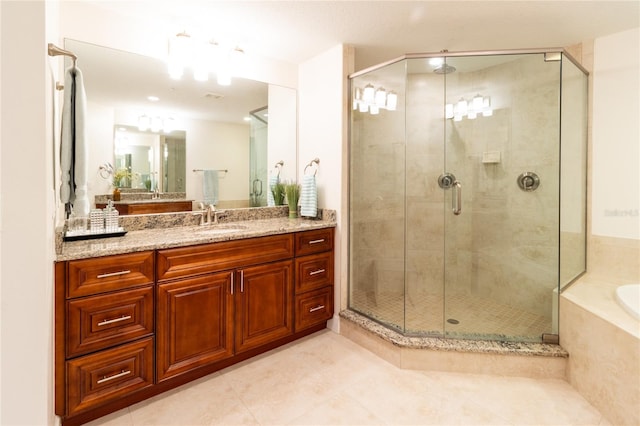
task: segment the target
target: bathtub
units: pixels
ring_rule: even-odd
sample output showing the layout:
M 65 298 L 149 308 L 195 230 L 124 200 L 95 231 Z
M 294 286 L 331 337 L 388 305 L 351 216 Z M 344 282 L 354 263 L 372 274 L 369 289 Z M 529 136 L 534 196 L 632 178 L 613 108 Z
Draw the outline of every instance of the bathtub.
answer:
M 636 319 L 640 320 L 640 283 L 634 283 L 620 286 L 616 288 L 616 292 L 615 293 L 617 301 L 623 309 Z

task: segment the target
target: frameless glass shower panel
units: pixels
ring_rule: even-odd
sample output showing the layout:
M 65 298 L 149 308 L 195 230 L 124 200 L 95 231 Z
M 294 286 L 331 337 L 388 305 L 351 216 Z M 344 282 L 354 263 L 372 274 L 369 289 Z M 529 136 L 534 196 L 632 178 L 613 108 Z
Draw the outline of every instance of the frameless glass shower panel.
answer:
M 587 75 L 568 59 L 564 55 L 562 60 L 561 105 L 562 112 L 561 123 L 561 149 L 560 188 L 561 194 L 560 201 L 560 284 L 561 288 L 567 285 L 586 270 L 586 216 L 585 208 L 586 204 L 587 138 L 587 125 L 588 113 L 587 108 L 588 86 Z
M 268 122 L 263 119 L 263 114 L 259 114 L 267 109 L 266 108 L 251 112 L 250 131 L 249 163 L 250 167 L 249 173 L 250 185 L 250 192 L 249 197 L 250 207 L 267 206 L 267 192 L 268 188 L 267 181 L 267 165 L 268 127 Z
M 434 72 L 434 64 L 445 59 L 421 58 L 407 60 L 406 91 L 406 178 L 405 186 L 406 220 L 406 255 L 405 286 L 406 334 L 417 335 L 443 335 L 444 299 L 443 284 L 444 270 L 444 227 L 443 206 L 445 195 L 438 185 L 438 177 L 443 173 L 444 141 L 444 84 L 445 74 Z
M 400 331 L 404 331 L 405 229 L 405 62 L 399 62 L 351 79 L 352 110 L 351 119 L 350 174 L 350 273 L 349 308 Z
M 540 341 L 543 333 L 552 333 L 553 297 L 557 288 L 559 231 L 559 177 L 560 61 L 545 61 L 545 54 L 505 55 L 448 58 L 448 63 L 457 70 L 445 75 L 445 112 L 444 171 L 455 177 L 449 189 L 444 189 L 445 255 L 445 335 L 458 338 L 529 341 Z

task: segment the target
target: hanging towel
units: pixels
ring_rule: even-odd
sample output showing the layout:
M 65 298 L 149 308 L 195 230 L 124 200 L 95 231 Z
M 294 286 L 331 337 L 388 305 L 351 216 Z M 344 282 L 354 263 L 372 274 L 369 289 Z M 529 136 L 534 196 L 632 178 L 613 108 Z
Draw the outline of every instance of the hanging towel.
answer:
M 81 70 L 76 67 L 69 67 L 65 73 L 65 82 L 64 101 L 62 113 L 60 154 L 61 177 L 60 200 L 64 205 L 68 216 L 73 208 L 75 214 L 79 216 L 89 216 L 89 203 L 87 191 L 88 161 L 88 146 L 86 140 L 85 118 L 86 112 L 86 97 Z
M 203 170 L 203 200 L 206 205 L 217 205 L 218 201 L 218 193 L 219 189 L 218 178 L 218 170 Z
M 275 200 L 273 194 L 273 188 L 278 182 L 279 184 L 279 175 L 275 174 L 273 174 L 269 176 L 268 182 L 267 201 L 267 205 L 270 206 L 275 206 Z
M 302 180 L 299 203 L 301 208 L 300 212 L 301 216 L 315 218 L 317 215 L 317 191 L 315 175 L 304 175 Z

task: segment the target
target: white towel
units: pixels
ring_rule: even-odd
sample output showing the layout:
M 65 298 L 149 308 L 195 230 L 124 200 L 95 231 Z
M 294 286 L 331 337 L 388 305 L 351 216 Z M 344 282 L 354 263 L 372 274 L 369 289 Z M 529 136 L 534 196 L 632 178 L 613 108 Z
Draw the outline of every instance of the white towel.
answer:
M 218 170 L 203 170 L 203 200 L 206 205 L 217 205 L 218 199 Z
M 77 216 L 89 216 L 89 201 L 87 195 L 88 158 L 88 146 L 86 140 L 85 118 L 86 112 L 86 97 L 81 70 L 76 67 L 67 69 L 65 73 L 65 82 L 64 101 L 62 114 L 60 155 L 61 177 L 60 198 L 69 213 L 71 205 Z
M 279 184 L 279 175 L 275 174 L 271 174 L 273 175 L 270 175 L 268 181 L 267 202 L 267 206 L 275 206 L 275 200 L 273 194 L 273 188 L 278 182 Z
M 300 211 L 301 216 L 315 218 L 317 215 L 317 191 L 315 175 L 304 175 L 302 180 L 299 203 L 301 208 Z

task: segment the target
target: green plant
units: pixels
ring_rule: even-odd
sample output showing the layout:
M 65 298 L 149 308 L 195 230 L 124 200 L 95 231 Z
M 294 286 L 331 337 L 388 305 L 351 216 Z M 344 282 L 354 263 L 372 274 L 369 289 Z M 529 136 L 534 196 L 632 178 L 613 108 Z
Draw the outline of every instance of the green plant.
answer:
M 275 205 L 284 205 L 285 195 L 285 184 L 283 183 L 276 183 L 276 184 L 272 186 L 272 192 L 274 199 Z
M 300 186 L 294 183 L 290 183 L 285 185 L 285 189 L 287 201 L 287 203 L 289 206 L 290 210 L 296 210 L 299 198 L 300 192 Z
M 128 181 L 130 186 L 130 181 L 132 176 L 130 171 L 126 168 L 122 168 L 117 170 L 113 173 L 113 186 L 116 187 L 120 187 L 124 185 L 127 186 L 125 185 L 127 184 L 122 181 L 124 180 Z

